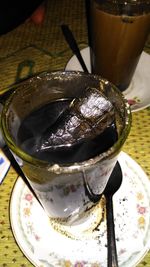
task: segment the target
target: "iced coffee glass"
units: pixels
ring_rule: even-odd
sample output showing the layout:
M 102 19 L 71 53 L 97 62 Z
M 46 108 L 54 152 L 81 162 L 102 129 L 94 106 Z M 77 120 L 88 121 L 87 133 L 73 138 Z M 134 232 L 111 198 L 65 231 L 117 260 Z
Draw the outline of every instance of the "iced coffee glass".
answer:
M 150 1 L 146 0 L 91 0 L 90 5 L 90 17 L 87 19 L 90 20 L 90 39 L 91 53 L 92 73 L 98 74 L 107 79 L 113 83 L 122 91 L 128 88 L 139 60 L 141 53 L 142 52 L 150 30 Z
M 93 194 L 100 195 L 102 194 L 112 171 L 116 163 L 118 154 L 128 135 L 131 123 L 131 115 L 129 106 L 120 91 L 106 80 L 101 78 L 97 75 L 87 74 L 79 72 L 63 72 L 59 71 L 50 73 L 43 73 L 19 84 L 5 104 L 2 114 L 2 129 L 5 140 L 10 149 L 20 160 L 22 169 L 44 209 L 49 217 L 53 220 L 65 225 L 72 225 L 77 224 L 87 218 L 87 214 L 95 209 L 98 204 L 93 201 L 89 198 L 86 190 L 86 186 L 92 190 Z M 111 102 L 115 109 L 115 114 L 117 126 L 118 138 L 112 147 L 108 148 L 104 153 L 97 154 L 92 158 L 79 162 L 56 164 L 49 163 L 46 159 L 42 160 L 30 154 L 30 145 L 28 154 L 20 145 L 19 138 L 19 130 L 25 118 L 34 111 L 46 106 L 50 103 L 57 103 L 58 100 L 66 101 L 68 99 L 78 98 L 85 91 L 87 87 L 94 87 L 103 92 Z M 57 113 L 58 108 L 51 108 L 48 120 L 46 112 L 42 115 L 43 117 L 36 120 L 31 120 L 32 131 L 39 135 L 42 135 L 42 129 L 47 121 L 52 119 Z M 24 129 L 24 134 L 30 136 L 32 135 L 30 127 Z M 66 156 L 64 151 L 62 158 Z

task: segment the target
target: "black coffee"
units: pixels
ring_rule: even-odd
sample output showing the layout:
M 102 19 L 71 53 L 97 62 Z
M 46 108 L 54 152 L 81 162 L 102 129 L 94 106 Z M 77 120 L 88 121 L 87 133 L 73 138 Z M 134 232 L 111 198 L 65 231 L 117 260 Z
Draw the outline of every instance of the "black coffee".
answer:
M 106 151 L 117 141 L 118 137 L 113 109 L 109 107 L 110 110 L 102 110 L 103 114 L 98 121 L 94 121 L 95 116 L 91 118 L 83 118 L 83 114 L 79 114 L 78 107 L 85 108 L 87 114 L 89 110 L 86 105 L 90 103 L 89 98 L 87 94 L 86 98 L 76 101 L 74 106 L 70 108 L 71 99 L 60 99 L 54 102 L 51 102 L 35 110 L 24 119 L 18 132 L 18 144 L 24 151 L 37 158 L 53 163 L 66 164 L 68 163 L 79 162 L 86 160 Z M 95 112 L 93 105 L 90 112 Z M 101 128 L 100 127 L 101 119 L 103 122 Z M 111 103 L 107 101 L 106 104 Z

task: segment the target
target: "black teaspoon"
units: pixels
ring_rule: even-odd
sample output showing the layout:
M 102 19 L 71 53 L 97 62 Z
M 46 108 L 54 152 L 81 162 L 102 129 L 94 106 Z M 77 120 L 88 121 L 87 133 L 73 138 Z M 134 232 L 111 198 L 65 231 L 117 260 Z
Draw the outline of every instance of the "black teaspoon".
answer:
M 122 173 L 121 168 L 119 163 L 117 162 L 110 176 L 107 184 L 105 189 L 103 193 L 105 197 L 106 201 L 106 208 L 107 228 L 107 244 L 108 248 L 107 253 L 108 253 L 107 262 L 107 266 L 110 267 L 118 267 L 118 261 L 116 245 L 115 234 L 114 216 L 113 213 L 113 202 L 112 200 L 113 196 L 117 191 L 121 185 L 122 181 Z M 95 203 L 99 201 L 100 201 L 102 195 L 96 194 L 93 193 L 90 187 L 87 182 L 85 174 L 83 176 L 83 180 L 85 191 L 85 193 L 91 202 Z
M 114 216 L 113 211 L 113 202 L 112 200 L 113 196 L 117 191 L 120 187 L 122 182 L 122 173 L 121 168 L 119 163 L 117 162 L 109 179 L 103 194 L 104 194 L 106 201 L 106 208 L 107 228 L 107 241 L 108 251 L 107 249 L 108 257 L 108 262 L 107 266 L 110 267 L 118 267 L 118 261 L 116 245 L 115 234 Z
M 62 26 L 61 24 L 61 28 L 64 36 L 69 46 L 78 59 L 82 67 L 84 72 L 88 72 L 88 70 L 83 59 L 79 49 L 76 41 L 74 37 L 72 32 L 71 31 L 68 26 L 63 24 Z

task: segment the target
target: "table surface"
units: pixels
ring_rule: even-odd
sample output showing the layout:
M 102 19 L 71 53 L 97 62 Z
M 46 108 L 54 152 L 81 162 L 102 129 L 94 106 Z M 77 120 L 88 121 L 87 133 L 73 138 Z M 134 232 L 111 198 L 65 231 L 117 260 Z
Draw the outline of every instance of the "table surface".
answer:
M 12 31 L 4 35 L 0 36 L 0 78 L 1 86 L 0 90 L 9 86 L 28 76 L 42 71 L 63 69 L 72 55 L 72 53 L 65 41 L 60 28 L 61 24 L 67 24 L 72 30 L 78 42 L 80 49 L 87 47 L 88 43 L 87 25 L 85 11 L 85 2 L 81 0 L 72 1 L 68 0 L 48 0 L 46 3 L 46 14 L 44 22 L 40 25 L 35 25 L 32 21 L 27 21 Z M 11 267 L 9 266 L 22 267 L 33 266 L 23 254 L 16 243 L 11 230 L 9 215 L 9 207 L 10 199 L 14 184 L 17 178 L 17 175 L 11 166 L 3 183 L 0 187 L 0 267 Z M 137 112 L 133 113 L 132 126 L 129 136 L 123 148 L 123 150 L 131 156 L 143 169 L 148 176 L 150 176 L 150 108 L 148 108 Z M 150 266 L 150 251 L 138 265 L 138 267 L 146 267 Z M 150 40 L 149 39 L 144 49 L 150 54 Z

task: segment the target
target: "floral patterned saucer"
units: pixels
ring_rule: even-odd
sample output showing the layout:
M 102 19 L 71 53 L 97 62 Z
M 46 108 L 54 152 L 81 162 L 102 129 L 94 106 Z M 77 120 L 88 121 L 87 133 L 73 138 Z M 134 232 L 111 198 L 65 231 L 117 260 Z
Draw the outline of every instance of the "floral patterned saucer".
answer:
M 127 99 L 131 107 L 132 112 L 138 111 L 147 107 L 150 106 L 150 89 L 149 91 L 150 77 L 149 73 L 150 65 L 150 56 L 147 52 L 143 52 L 141 56 L 129 88 L 128 88 L 124 91 L 124 95 Z M 83 71 L 82 67 L 81 67 L 79 62 L 75 55 L 71 57 L 71 58 L 68 62 L 65 69 L 68 70 L 76 70 Z M 91 72 L 90 53 L 89 47 L 87 47 L 83 49 L 82 48 L 81 53 L 88 69 L 90 73 Z
M 73 239 L 55 230 L 52 226 L 51 221 L 46 215 L 38 202 L 26 186 L 21 178 L 19 178 L 16 183 L 12 195 L 10 209 L 10 216 L 13 233 L 19 246 L 28 259 L 36 266 L 41 267 L 107 267 L 107 249 L 106 226 L 105 215 L 104 219 L 87 238 L 83 238 Z M 119 267 L 132 267 L 137 265 L 148 251 L 150 243 L 150 183 L 146 175 L 139 165 L 130 157 L 126 153 L 121 152 L 118 160 L 121 166 L 123 175 L 123 182 L 120 188 L 113 197 L 117 246 L 119 262 Z

